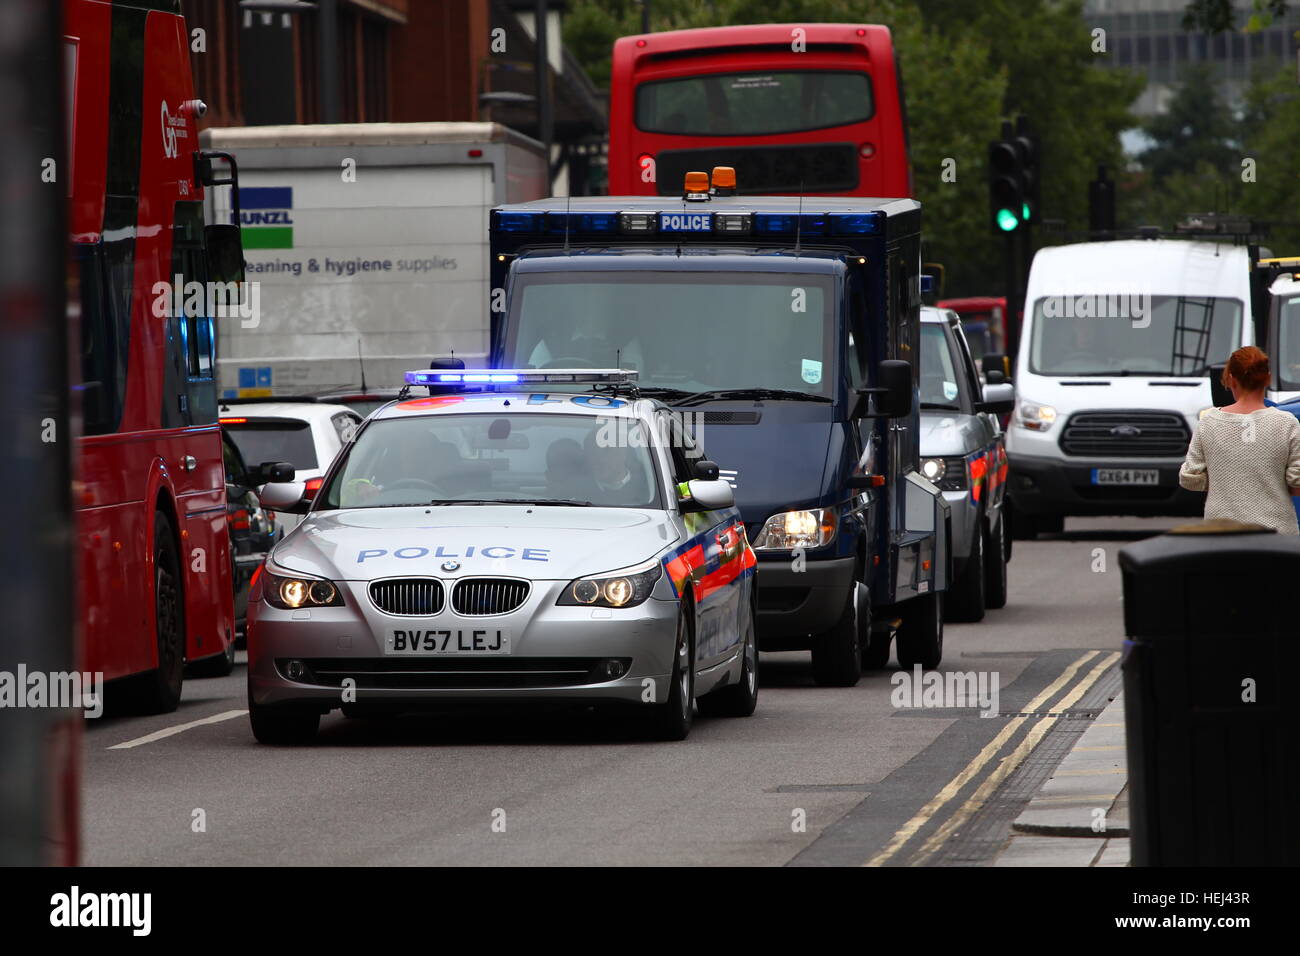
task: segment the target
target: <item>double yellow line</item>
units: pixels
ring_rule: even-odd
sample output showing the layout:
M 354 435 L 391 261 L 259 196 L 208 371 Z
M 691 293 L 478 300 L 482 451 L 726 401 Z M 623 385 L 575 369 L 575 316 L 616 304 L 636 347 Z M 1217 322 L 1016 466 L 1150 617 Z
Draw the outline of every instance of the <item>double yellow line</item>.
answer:
M 920 865 L 979 810 L 1002 782 L 1021 765 L 1059 718 L 1058 714 L 1076 703 L 1119 658 L 1118 651 L 1102 655 L 1100 651 L 1091 651 L 1082 655 L 1028 704 L 1023 715 L 1013 718 L 972 760 L 919 811 L 899 829 L 885 847 L 863 865 L 882 866 L 901 851 L 931 820 L 992 763 L 1005 744 L 1060 691 L 1070 683 L 1089 662 L 1099 658 L 1095 664 L 1075 686 L 1059 700 L 1046 716 L 1041 717 L 1015 749 L 1002 758 L 977 788 L 922 845 L 910 861 L 910 865 Z

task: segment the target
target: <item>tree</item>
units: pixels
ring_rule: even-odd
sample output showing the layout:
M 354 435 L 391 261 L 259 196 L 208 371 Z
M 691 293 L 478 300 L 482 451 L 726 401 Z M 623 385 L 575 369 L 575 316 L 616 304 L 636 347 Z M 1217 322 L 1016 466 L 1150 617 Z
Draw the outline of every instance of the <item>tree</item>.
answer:
M 1139 161 L 1151 173 L 1156 185 L 1172 173 L 1189 171 L 1205 165 L 1223 173 L 1240 155 L 1235 142 L 1239 130 L 1229 107 L 1220 96 L 1213 71 L 1203 64 L 1191 64 L 1184 69 L 1181 81 L 1166 111 L 1147 120 L 1142 128 L 1153 144 L 1138 156 Z

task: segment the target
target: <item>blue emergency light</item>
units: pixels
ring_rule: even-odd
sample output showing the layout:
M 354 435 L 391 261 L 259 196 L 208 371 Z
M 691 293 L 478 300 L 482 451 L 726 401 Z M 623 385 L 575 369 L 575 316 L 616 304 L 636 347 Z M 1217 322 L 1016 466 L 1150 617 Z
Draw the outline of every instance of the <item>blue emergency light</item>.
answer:
M 528 212 L 494 211 L 494 228 L 499 234 L 569 236 L 573 239 L 660 235 L 727 235 L 736 236 L 753 235 L 776 238 L 870 235 L 879 232 L 882 214 L 877 212 L 808 214 L 686 210 L 674 209 L 657 211 L 642 210 L 614 212 Z
M 449 371 L 437 369 L 420 369 L 406 372 L 404 378 L 407 385 L 432 386 L 561 383 L 628 384 L 635 383 L 639 375 L 638 371 L 623 369 L 552 369 L 548 370 L 518 369 Z

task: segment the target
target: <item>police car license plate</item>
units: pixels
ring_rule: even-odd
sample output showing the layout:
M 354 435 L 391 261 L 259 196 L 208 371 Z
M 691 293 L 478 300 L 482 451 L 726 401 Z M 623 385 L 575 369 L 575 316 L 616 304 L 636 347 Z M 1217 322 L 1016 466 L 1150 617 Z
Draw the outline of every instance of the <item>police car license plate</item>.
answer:
M 1094 468 L 1091 472 L 1091 484 L 1096 485 L 1131 485 L 1154 486 L 1159 484 L 1159 472 L 1155 469 Z
M 659 213 L 659 232 L 664 233 L 710 233 L 712 229 L 711 213 Z
M 510 630 L 492 628 L 484 629 L 455 628 L 451 629 L 392 629 L 386 636 L 384 653 L 388 655 L 412 655 L 423 656 L 446 655 L 482 655 L 510 653 Z

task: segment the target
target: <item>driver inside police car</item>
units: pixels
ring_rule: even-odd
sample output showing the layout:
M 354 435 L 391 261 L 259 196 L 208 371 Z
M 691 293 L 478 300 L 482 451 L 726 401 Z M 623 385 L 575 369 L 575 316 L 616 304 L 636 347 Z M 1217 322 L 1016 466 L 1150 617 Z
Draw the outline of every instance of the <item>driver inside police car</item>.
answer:
M 645 476 L 641 469 L 635 466 L 636 459 L 623 443 L 608 444 L 601 441 L 602 432 L 593 429 L 584 439 L 584 455 L 590 467 L 589 497 L 595 504 L 622 505 L 646 505 L 650 496 Z

